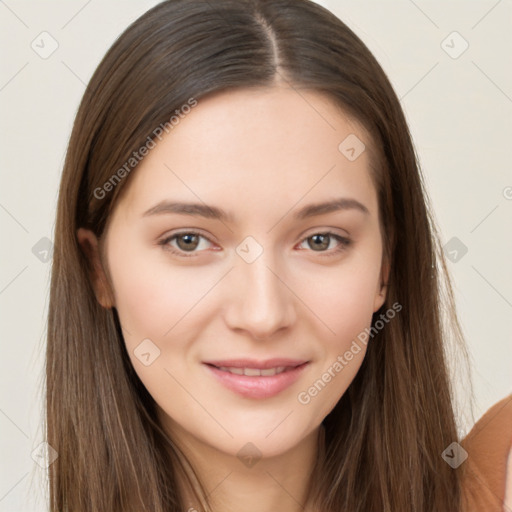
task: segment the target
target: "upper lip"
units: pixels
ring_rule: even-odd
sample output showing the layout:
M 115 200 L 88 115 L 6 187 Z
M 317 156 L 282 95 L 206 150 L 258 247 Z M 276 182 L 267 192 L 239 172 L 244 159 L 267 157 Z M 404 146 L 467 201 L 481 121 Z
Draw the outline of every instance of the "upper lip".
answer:
M 286 358 L 274 358 L 265 360 L 245 359 L 218 360 L 204 361 L 204 363 L 218 367 L 250 368 L 259 369 L 265 369 L 281 367 L 296 367 L 308 362 L 307 360 L 303 360 Z

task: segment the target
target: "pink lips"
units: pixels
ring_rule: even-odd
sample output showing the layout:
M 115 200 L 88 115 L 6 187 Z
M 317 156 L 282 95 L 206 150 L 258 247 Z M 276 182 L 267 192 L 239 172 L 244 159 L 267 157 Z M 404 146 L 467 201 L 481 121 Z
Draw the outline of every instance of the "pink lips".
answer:
M 309 362 L 304 360 L 298 360 L 283 358 L 276 358 L 263 361 L 244 359 L 208 361 L 203 363 L 205 366 L 224 386 L 242 396 L 250 398 L 268 398 L 276 395 L 293 384 L 300 376 L 302 372 Z M 268 370 L 274 368 L 284 368 L 283 372 L 273 375 L 241 375 L 230 372 L 226 370 L 221 370 L 220 367 L 227 368 L 239 368 Z

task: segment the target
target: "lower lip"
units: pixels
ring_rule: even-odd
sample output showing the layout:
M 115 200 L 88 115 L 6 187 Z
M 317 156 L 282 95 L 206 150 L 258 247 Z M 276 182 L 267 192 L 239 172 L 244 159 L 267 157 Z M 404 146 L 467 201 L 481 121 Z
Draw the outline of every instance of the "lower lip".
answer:
M 305 363 L 295 368 L 272 376 L 249 376 L 233 374 L 227 371 L 223 371 L 213 366 L 204 364 L 211 372 L 224 386 L 238 394 L 245 397 L 258 399 L 269 398 L 278 394 L 293 384 L 300 376 L 305 368 L 310 363 Z

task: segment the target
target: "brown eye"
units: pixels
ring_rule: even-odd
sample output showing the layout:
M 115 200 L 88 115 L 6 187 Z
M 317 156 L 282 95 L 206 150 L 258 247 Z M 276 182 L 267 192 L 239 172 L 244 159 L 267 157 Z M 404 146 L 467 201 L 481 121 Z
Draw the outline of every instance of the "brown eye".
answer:
M 192 251 L 196 249 L 199 244 L 199 236 L 191 233 L 181 234 L 175 237 L 177 242 L 178 247 L 182 250 L 187 251 Z
M 327 249 L 329 245 L 330 239 L 329 235 L 325 234 L 316 234 L 307 238 L 309 247 L 316 251 L 317 250 L 322 250 Z
M 203 235 L 192 231 L 177 233 L 167 237 L 158 243 L 165 249 L 179 256 L 195 256 L 202 251 L 204 243 L 206 243 L 206 248 L 208 248 L 208 243 L 212 243 Z
M 323 233 L 316 233 L 304 239 L 301 245 L 307 242 L 307 246 L 315 252 L 322 253 L 327 253 L 324 255 L 334 255 L 345 249 L 351 244 L 351 240 L 331 232 L 325 232 Z M 332 250 L 328 250 L 333 240 L 337 241 L 338 243 Z

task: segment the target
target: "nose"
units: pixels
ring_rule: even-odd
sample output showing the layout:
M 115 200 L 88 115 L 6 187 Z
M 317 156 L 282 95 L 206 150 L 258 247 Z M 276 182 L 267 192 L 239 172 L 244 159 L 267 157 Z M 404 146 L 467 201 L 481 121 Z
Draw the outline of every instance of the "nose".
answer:
M 287 285 L 283 272 L 275 271 L 275 265 L 263 254 L 253 263 L 240 262 L 233 271 L 227 284 L 229 297 L 225 319 L 230 329 L 247 331 L 253 339 L 262 340 L 272 337 L 275 333 L 292 325 L 296 317 L 294 302 L 294 295 Z

